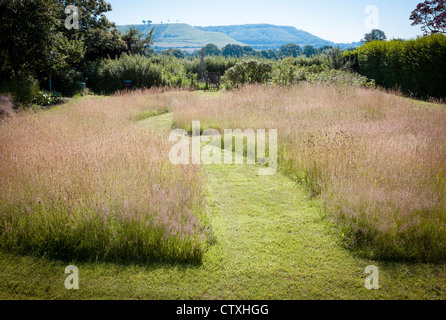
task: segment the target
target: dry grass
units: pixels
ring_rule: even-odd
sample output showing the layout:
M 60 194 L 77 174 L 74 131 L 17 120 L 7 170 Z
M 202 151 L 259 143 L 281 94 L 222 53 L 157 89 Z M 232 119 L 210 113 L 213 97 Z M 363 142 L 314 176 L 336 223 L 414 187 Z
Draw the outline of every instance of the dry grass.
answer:
M 181 127 L 189 130 L 192 120 L 200 120 L 204 128 L 278 129 L 280 144 L 279 160 L 283 171 L 298 181 L 306 184 L 312 195 L 320 197 L 338 224 L 349 246 L 354 245 L 367 255 L 377 258 L 437 261 L 446 258 L 446 110 L 444 105 L 432 105 L 422 104 L 381 91 L 362 88 L 302 85 L 288 88 L 247 87 L 238 91 L 227 92 L 216 97 L 206 97 L 198 95 L 183 96 L 173 101 L 174 122 Z
M 13 107 L 13 105 L 12 100 L 10 95 L 0 95 L 0 120 L 5 117 L 13 117 L 15 114 Z
M 171 99 L 157 91 L 138 91 L 130 94 L 119 94 L 111 98 L 87 98 L 68 104 L 57 110 L 24 115 L 3 122 L 0 126 L 0 245 L 7 249 L 44 254 L 70 259 L 76 258 L 135 261 L 168 260 L 183 261 L 199 261 L 208 236 L 205 223 L 201 173 L 199 167 L 171 165 L 168 158 L 169 150 L 168 137 L 134 125 L 129 119 L 149 110 L 164 110 Z

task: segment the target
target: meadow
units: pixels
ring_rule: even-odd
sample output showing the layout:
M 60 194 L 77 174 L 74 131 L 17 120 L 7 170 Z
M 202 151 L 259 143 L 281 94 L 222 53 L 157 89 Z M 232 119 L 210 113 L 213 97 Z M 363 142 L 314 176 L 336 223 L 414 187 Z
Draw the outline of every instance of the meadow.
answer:
M 424 105 L 381 90 L 330 85 L 326 86 L 306 84 L 292 87 L 270 87 L 254 86 L 223 94 L 215 99 L 193 95 L 175 100 L 172 106 L 175 125 L 188 129 L 193 119 L 200 119 L 203 128 L 277 129 L 279 133 L 279 165 L 283 173 L 293 180 L 304 185 L 312 196 L 321 200 L 330 217 L 338 223 L 347 245 L 372 258 L 430 261 L 442 261 L 446 255 L 446 125 L 446 111 L 442 105 Z
M 0 203 L 1 212 L 0 245 L 4 249 L 59 258 L 74 258 L 88 260 L 118 260 L 149 261 L 154 260 L 199 261 L 208 235 L 205 225 L 200 217 L 204 212 L 200 167 L 173 166 L 168 159 L 168 140 L 148 130 L 143 130 L 133 124 L 136 120 L 163 112 L 168 102 L 161 98 L 150 101 L 150 107 L 145 95 L 135 93 L 131 95 L 118 95 L 111 98 L 90 98 L 65 105 L 57 110 L 27 114 L 4 121 L 0 127 L 1 196 Z M 152 113 L 147 114 L 148 107 Z
M 234 90 L 210 93 L 157 89 L 121 92 L 109 97 L 89 96 L 76 99 L 47 111 L 27 112 L 3 119 L 0 125 L 0 253 L 2 298 L 19 298 L 242 299 L 317 299 L 324 298 L 357 299 L 445 299 L 446 219 L 446 111 L 443 104 L 420 102 L 378 89 L 329 84 L 301 84 L 286 87 L 257 85 L 244 86 Z M 174 128 L 190 129 L 191 122 L 199 120 L 205 129 L 277 129 L 279 141 L 279 171 L 275 176 L 263 177 L 256 175 L 258 165 L 172 165 L 169 161 L 169 133 Z M 83 289 L 70 293 L 62 286 L 63 266 L 74 264 L 84 271 Z M 364 289 L 364 269 L 369 265 L 378 265 L 382 273 L 381 288 L 375 292 Z

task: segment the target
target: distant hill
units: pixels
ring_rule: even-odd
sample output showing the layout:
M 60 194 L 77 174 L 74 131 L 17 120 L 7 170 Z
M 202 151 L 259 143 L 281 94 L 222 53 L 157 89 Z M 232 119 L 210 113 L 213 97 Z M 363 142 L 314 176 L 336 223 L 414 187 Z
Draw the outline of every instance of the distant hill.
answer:
M 118 26 L 119 31 L 126 31 L 132 26 L 144 34 L 148 34 L 153 27 L 155 28 L 154 34 L 155 40 L 155 47 L 161 49 L 177 48 L 186 49 L 199 49 L 211 42 L 221 48 L 229 44 L 246 45 L 238 41 L 237 41 L 222 33 L 217 32 L 200 30 L 189 25 L 177 23 L 178 24 L 163 24 L 141 25 L 134 25 Z
M 155 28 L 155 49 L 162 49 L 177 48 L 191 51 L 201 48 L 207 44 L 212 43 L 221 48 L 229 44 L 248 45 L 258 50 L 265 49 L 278 49 L 282 46 L 290 43 L 294 43 L 303 47 L 306 45 L 311 45 L 315 47 L 332 46 L 338 46 L 343 49 L 359 46 L 361 43 L 338 44 L 317 37 L 308 32 L 296 29 L 295 27 L 264 24 L 238 25 L 225 26 L 193 27 L 187 24 L 176 23 L 174 24 L 132 25 L 118 26 L 119 31 L 126 31 L 132 26 L 144 34 L 148 34 L 153 27 Z
M 244 43 L 256 49 L 278 49 L 282 46 L 291 43 L 299 44 L 300 46 L 311 45 L 315 47 L 332 46 L 338 46 L 344 49 L 347 48 L 359 46 L 361 43 L 338 44 L 315 36 L 308 32 L 289 26 L 279 26 L 267 24 L 248 24 L 246 25 L 214 26 L 204 27 L 195 26 L 195 28 L 204 31 L 209 31 L 222 33 L 236 40 Z

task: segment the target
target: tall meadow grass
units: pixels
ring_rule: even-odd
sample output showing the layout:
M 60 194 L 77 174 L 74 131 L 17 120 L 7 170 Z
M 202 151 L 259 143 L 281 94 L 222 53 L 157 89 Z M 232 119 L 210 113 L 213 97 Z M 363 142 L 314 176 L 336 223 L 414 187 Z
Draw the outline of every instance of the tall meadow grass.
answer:
M 446 110 L 444 105 L 423 104 L 379 90 L 344 86 L 304 84 L 292 87 L 249 86 L 212 97 L 189 95 L 173 101 L 174 120 L 177 126 L 187 129 L 193 120 L 200 120 L 203 128 L 231 129 L 278 129 L 279 141 L 279 164 L 283 172 L 308 188 L 310 194 L 322 200 L 330 217 L 335 221 L 348 246 L 356 249 L 361 253 L 372 258 L 430 261 L 438 261 L 446 259 Z
M 46 255 L 57 258 L 133 262 L 168 261 L 193 262 L 200 261 L 210 235 L 205 215 L 201 172 L 199 167 L 189 166 L 175 166 L 170 163 L 168 157 L 170 146 L 166 134 L 135 126 L 132 120 L 147 112 L 162 113 L 169 107 L 170 98 L 159 90 L 118 93 L 110 98 L 91 97 L 71 102 L 55 110 L 24 115 L 3 121 L 0 126 L 0 248 L 28 254 Z

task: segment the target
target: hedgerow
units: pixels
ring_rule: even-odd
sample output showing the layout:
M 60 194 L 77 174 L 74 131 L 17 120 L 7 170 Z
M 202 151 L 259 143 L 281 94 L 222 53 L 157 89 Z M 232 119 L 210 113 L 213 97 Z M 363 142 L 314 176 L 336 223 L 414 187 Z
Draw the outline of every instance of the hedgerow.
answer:
M 361 74 L 376 81 L 377 85 L 391 89 L 401 89 L 402 92 L 416 97 L 423 98 L 433 97 L 438 98 L 446 97 L 446 35 L 436 34 L 406 41 L 399 40 L 385 41 L 375 41 L 368 43 L 352 52 L 344 53 L 344 60 L 352 62 L 353 68 Z

